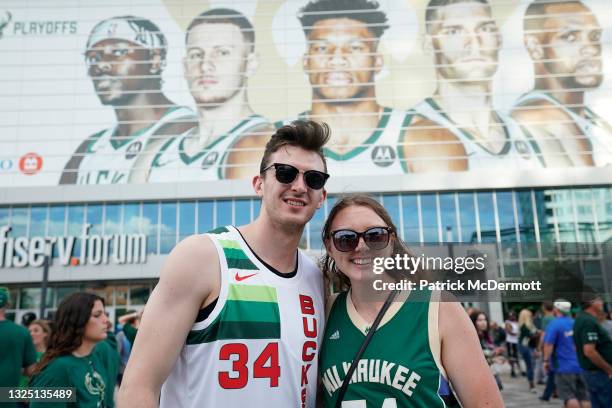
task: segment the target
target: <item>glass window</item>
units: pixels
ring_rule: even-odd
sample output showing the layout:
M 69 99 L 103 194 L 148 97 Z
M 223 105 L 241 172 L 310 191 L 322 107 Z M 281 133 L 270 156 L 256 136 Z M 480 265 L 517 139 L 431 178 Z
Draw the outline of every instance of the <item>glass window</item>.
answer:
M 190 235 L 195 234 L 195 202 L 183 202 L 179 204 L 179 241 Z
M 248 224 L 251 219 L 251 200 L 236 200 L 234 203 L 234 207 L 235 219 L 234 223 L 236 226 Z
M 131 234 L 138 233 L 142 232 L 140 230 L 141 219 L 140 214 L 140 203 L 125 203 L 123 209 L 124 209 L 123 232 Z
M 150 293 L 150 289 L 148 285 L 144 285 L 140 286 L 134 286 L 130 287 L 130 306 L 139 305 L 145 305 L 149 297 Z
M 198 233 L 205 233 L 213 229 L 214 229 L 213 210 L 213 201 L 203 201 L 198 203 Z
M 176 244 L 177 220 L 176 221 L 177 209 L 177 202 L 166 202 L 161 204 L 161 217 L 160 250 L 161 255 L 169 253 Z
M 83 231 L 84 217 L 84 207 L 81 205 L 68 205 L 68 235 L 76 236 L 73 253 L 73 256 L 79 258 L 81 255 L 81 236 Z M 88 233 L 91 235 L 91 232 Z
M 22 309 L 32 309 L 40 307 L 41 301 L 42 289 L 38 287 L 36 288 L 22 288 L 20 292 L 20 303 L 19 307 Z M 53 288 L 48 287 L 47 289 L 46 302 L 46 308 L 50 308 L 53 307 Z
M 495 224 L 495 218 L 492 194 L 489 192 L 478 192 L 477 196 L 481 234 L 481 242 L 497 242 Z
M 11 222 L 12 228 L 11 235 L 14 237 L 27 236 L 27 228 L 29 216 L 27 207 L 13 207 L 12 212 Z
M 9 225 L 9 208 L 7 207 L 1 207 L 0 210 L 0 227 L 7 225 Z
M 458 242 L 459 240 L 456 219 L 455 197 L 453 193 L 448 194 L 439 194 L 440 212 L 440 216 L 442 224 L 442 242 Z
M 122 234 L 121 216 L 122 204 L 113 203 L 111 204 L 106 204 L 106 208 L 104 228 L 104 235 L 117 234 Z
M 424 238 L 424 242 L 428 243 L 435 242 L 439 242 L 437 211 L 436 199 L 435 194 L 421 194 L 421 205 L 422 221 Z
M 152 254 L 150 253 L 156 254 L 158 245 L 158 209 L 159 203 L 143 203 L 143 214 L 141 228 L 142 233 L 146 234 L 147 238 L 147 253 Z
M 595 205 L 595 214 L 597 221 L 599 232 L 599 242 L 606 242 L 612 239 L 612 188 L 593 188 L 592 191 L 593 201 Z
M 232 200 L 217 200 L 216 203 L 216 219 L 215 228 L 220 226 L 233 225 L 232 206 Z
M 86 222 L 91 225 L 89 232 L 91 234 L 100 235 L 103 233 L 102 224 L 103 212 L 103 208 L 101 204 L 88 204 L 86 212 Z
M 408 243 L 420 243 L 419 224 L 418 214 L 417 197 L 415 194 L 406 194 L 402 196 L 403 229 L 404 241 Z
M 400 225 L 400 215 L 398 195 L 394 194 L 392 195 L 383 195 L 382 200 L 382 204 L 389 214 L 393 222 L 397 228 L 401 228 Z
M 57 298 L 56 306 L 58 306 L 61 301 L 67 296 L 73 293 L 80 291 L 82 289 L 78 286 L 61 286 L 56 288 Z
M 38 236 L 43 238 L 45 235 L 45 231 L 47 215 L 47 206 L 35 206 L 30 208 L 30 237 Z
M 60 237 L 64 236 L 65 218 L 65 206 L 52 205 L 49 209 L 49 217 L 48 232 L 49 236 L 53 236 Z M 52 255 L 53 259 L 58 257 L 58 250 L 57 245 L 53 245 L 53 250 Z
M 578 229 L 577 233 L 579 242 L 596 242 L 597 238 L 595 232 L 595 221 L 592 207 L 592 203 L 594 199 L 590 189 L 586 188 L 587 189 L 573 189 L 572 192 L 574 197 L 574 201 L 576 205 L 576 218 Z
M 461 242 L 470 243 L 474 243 L 478 242 L 477 226 L 476 221 L 476 216 L 474 202 L 474 193 L 459 193 L 458 196 L 460 215 L 459 213 L 461 228 Z
M 553 211 L 551 207 L 551 195 L 550 197 L 551 190 L 547 190 L 543 191 L 534 191 L 534 194 L 540 234 L 540 242 L 552 242 L 556 241 L 555 235 Z
M 129 290 L 129 286 L 125 285 L 118 285 L 114 287 L 115 306 L 126 306 L 127 304 L 128 294 Z
M 514 213 L 513 202 L 513 196 L 512 192 L 506 191 L 500 191 L 496 193 L 496 196 L 501 242 L 517 242 Z

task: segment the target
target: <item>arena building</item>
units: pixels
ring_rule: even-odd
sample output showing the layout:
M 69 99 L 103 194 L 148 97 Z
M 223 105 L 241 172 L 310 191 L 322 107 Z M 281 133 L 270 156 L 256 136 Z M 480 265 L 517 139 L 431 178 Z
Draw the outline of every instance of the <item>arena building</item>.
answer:
M 549 259 L 536 248 L 552 244 L 588 244 L 588 254 L 577 261 L 586 283 L 607 297 L 612 287 L 608 244 L 612 235 L 612 145 L 609 30 L 612 26 L 612 6 L 602 1 L 558 2 L 554 11 L 519 1 L 461 2 L 449 6 L 435 0 L 369 2 L 356 0 L 207 2 L 142 0 L 111 5 L 106 1 L 5 1 L 0 10 L 0 75 L 4 91 L 0 99 L 0 283 L 11 288 L 13 317 L 40 310 L 44 255 L 50 255 L 46 308 L 51 312 L 68 292 L 90 289 L 104 296 L 111 317 L 144 305 L 155 284 L 165 257 L 182 238 L 227 224 L 244 225 L 258 215 L 260 203 L 250 186 L 266 139 L 277 127 L 296 119 L 313 119 L 330 123 L 333 137 L 326 151 L 330 175 L 327 202 L 306 227 L 300 246 L 315 257 L 322 253 L 321 227 L 336 198 L 346 193 L 366 192 L 379 198 L 398 226 L 402 239 L 414 246 L 427 243 L 495 245 L 499 277 L 524 277 L 530 262 Z M 572 35 L 581 37 L 581 46 L 558 45 L 538 32 L 546 20 L 559 24 L 576 10 L 579 6 L 584 25 Z M 501 320 L 501 306 L 490 306 L 494 319 Z M 453 31 L 444 22 L 453 16 Z

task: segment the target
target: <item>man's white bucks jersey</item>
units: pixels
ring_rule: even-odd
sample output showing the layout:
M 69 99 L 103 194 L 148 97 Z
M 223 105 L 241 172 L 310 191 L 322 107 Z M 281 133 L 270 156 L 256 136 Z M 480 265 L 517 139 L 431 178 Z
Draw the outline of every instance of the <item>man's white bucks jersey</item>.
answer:
M 497 117 L 499 125 L 503 128 L 505 140 L 504 146 L 500 152 L 493 152 L 478 142 L 475 137 L 465 129 L 458 126 L 441 108 L 432 98 L 427 98 L 411 109 L 412 112 L 438 124 L 442 127 L 447 129 L 459 139 L 465 149 L 468 162 L 468 170 L 489 171 L 497 169 L 503 169 L 514 168 L 519 170 L 524 169 L 542 168 L 540 150 L 535 141 L 526 137 L 520 127 L 512 118 L 502 115 L 498 112 L 493 112 Z
M 160 404 L 161 408 L 195 408 L 210 407 L 233 408 L 258 407 L 273 408 L 315 407 L 317 381 L 318 357 L 324 325 L 323 282 L 322 274 L 311 260 L 299 250 L 297 273 L 292 278 L 281 277 L 268 268 L 250 249 L 240 234 L 233 226 L 219 228 L 207 234 L 215 245 L 219 256 L 221 273 L 221 287 L 218 300 L 210 315 L 203 321 L 195 323 L 189 333 L 180 355 L 162 388 Z
M 405 111 L 397 110 L 385 107 L 380 116 L 377 126 L 363 143 L 344 153 L 339 154 L 326 147 L 323 148 L 327 163 L 328 171 L 333 177 L 373 175 L 397 175 L 403 173 L 398 154 L 397 144 L 402 132 L 402 127 L 405 117 Z M 310 116 L 310 112 L 302 112 L 297 119 L 306 119 Z M 291 122 L 285 121 L 275 123 L 276 128 Z
M 550 103 L 569 115 L 581 131 L 583 135 L 587 137 L 591 144 L 593 160 L 596 166 L 607 166 L 612 165 L 612 126 L 603 118 L 586 106 L 584 106 L 584 117 L 577 114 L 572 110 L 568 108 L 551 95 L 545 92 L 534 90 L 521 96 L 516 103 L 517 106 L 539 101 L 544 100 Z
M 91 139 L 78 168 L 77 184 L 111 184 L 126 183 L 130 172 L 138 156 L 152 139 L 156 131 L 166 124 L 177 121 L 195 120 L 194 114 L 189 108 L 176 106 L 168 109 L 158 122 L 131 135 L 121 138 L 113 137 L 116 133 L 118 126 L 104 130 L 94 135 Z
M 251 115 L 241 121 L 227 133 L 219 137 L 199 152 L 192 156 L 188 155 L 185 149 L 185 144 L 188 138 L 199 138 L 199 127 L 194 127 L 183 134 L 166 142 L 155 156 L 148 177 L 148 182 L 164 182 L 189 181 L 215 180 L 223 178 L 223 172 L 228 150 L 241 136 L 248 133 L 256 128 L 269 124 L 268 120 L 258 115 Z

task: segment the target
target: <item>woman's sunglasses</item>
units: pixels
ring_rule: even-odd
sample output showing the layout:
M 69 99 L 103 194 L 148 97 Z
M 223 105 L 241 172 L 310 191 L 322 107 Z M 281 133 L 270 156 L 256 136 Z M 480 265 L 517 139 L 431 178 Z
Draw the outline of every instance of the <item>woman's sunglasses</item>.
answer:
M 388 245 L 392 228 L 388 227 L 372 227 L 361 233 L 348 229 L 337 230 L 331 233 L 332 240 L 337 250 L 341 252 L 349 252 L 353 250 L 358 246 L 359 240 L 362 236 L 366 245 L 373 250 L 380 250 L 384 248 Z
M 279 163 L 274 163 L 260 171 L 263 173 L 273 167 L 275 168 L 275 174 L 277 181 L 284 184 L 288 184 L 292 183 L 300 172 L 300 170 L 291 165 Z M 315 170 L 308 170 L 303 172 L 305 184 L 311 189 L 316 190 L 323 188 L 330 174 Z

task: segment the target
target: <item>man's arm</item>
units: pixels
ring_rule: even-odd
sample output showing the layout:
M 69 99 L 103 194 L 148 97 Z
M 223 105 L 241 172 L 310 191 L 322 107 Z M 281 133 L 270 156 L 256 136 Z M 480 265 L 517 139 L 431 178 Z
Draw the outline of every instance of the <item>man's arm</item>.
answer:
M 585 356 L 595 365 L 605 372 L 608 376 L 612 377 L 612 365 L 606 362 L 605 360 L 597 350 L 594 343 L 583 344 L 583 351 Z
M 402 166 L 407 173 L 414 173 L 432 171 L 438 171 L 447 172 L 468 170 L 468 162 L 466 153 L 462 143 L 450 130 L 444 128 L 432 121 L 416 116 L 401 138 L 397 149 L 403 157 L 404 162 Z
M 439 328 L 441 340 L 441 359 L 450 381 L 457 393 L 463 407 L 504 407 L 503 402 L 497 386 L 485 359 L 474 328 L 467 314 L 457 302 L 441 302 L 439 312 Z
M 150 297 L 140 323 L 138 332 L 124 376 L 118 399 L 118 408 L 157 407 L 161 388 L 179 355 L 188 333 L 196 319 L 199 309 L 218 297 L 220 282 L 220 270 L 217 252 L 211 240 L 204 236 L 191 236 L 178 244 L 169 256 L 162 270 L 159 282 Z

